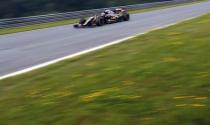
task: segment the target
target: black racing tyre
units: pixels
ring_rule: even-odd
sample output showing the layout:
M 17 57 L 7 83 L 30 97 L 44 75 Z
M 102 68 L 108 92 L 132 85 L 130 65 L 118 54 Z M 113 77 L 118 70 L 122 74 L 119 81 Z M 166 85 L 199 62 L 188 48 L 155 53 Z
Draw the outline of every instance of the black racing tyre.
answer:
M 129 21 L 130 19 L 130 15 L 129 14 L 125 14 L 123 17 L 124 22 L 125 21 Z
M 99 26 L 103 26 L 105 22 L 104 18 L 100 17 L 97 17 L 96 21 L 96 25 Z
M 119 16 L 121 17 L 118 17 L 116 21 L 119 22 L 120 22 L 124 21 L 124 17 L 123 16 Z
M 72 26 L 75 28 L 78 28 L 79 26 L 80 25 L 76 24 Z

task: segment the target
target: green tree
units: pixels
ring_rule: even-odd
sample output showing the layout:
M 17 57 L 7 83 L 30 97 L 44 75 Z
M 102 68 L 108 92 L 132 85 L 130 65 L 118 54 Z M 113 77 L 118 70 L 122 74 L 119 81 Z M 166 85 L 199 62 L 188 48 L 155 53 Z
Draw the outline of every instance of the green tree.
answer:
M 124 5 L 133 4 L 149 2 L 161 1 L 165 1 L 163 0 L 1 0 L 0 3 L 0 18 L 11 18 L 25 16 L 30 16 L 35 15 L 52 13 L 59 12 L 75 11 L 77 10 L 92 9 L 106 7 Z

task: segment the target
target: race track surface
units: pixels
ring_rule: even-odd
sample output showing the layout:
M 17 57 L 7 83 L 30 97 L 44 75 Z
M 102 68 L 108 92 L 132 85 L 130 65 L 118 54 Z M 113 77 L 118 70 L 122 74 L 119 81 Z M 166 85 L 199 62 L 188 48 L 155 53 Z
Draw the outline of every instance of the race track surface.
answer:
M 204 2 L 191 5 L 181 6 L 172 8 L 164 9 L 131 15 L 131 19 L 129 22 L 125 22 L 103 26 L 103 27 L 80 29 L 73 29 L 72 25 L 68 25 L 50 28 L 37 30 L 5 35 L 0 35 L 0 76 L 1 76 L 21 70 L 46 62 L 65 56 L 101 45 L 123 38 L 134 35 L 138 33 L 144 32 L 152 29 L 181 21 L 192 17 L 199 16 L 206 13 L 210 12 L 210 2 Z

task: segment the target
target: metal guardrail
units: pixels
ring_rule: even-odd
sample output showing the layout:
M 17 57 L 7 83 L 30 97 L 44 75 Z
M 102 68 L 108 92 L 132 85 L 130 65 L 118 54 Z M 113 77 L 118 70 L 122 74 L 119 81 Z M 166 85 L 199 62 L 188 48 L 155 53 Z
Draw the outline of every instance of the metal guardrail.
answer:
M 86 10 L 81 11 L 77 11 L 62 13 L 49 14 L 45 15 L 33 16 L 16 18 L 4 19 L 0 20 L 0 29 L 14 27 L 24 26 L 34 24 L 44 23 L 58 21 L 69 19 L 73 19 L 90 16 L 101 13 L 104 9 L 108 9 L 106 8 L 102 8 L 98 9 Z M 138 4 L 123 6 L 119 6 L 119 7 L 123 7 L 128 9 L 129 10 L 134 10 L 141 9 L 158 6 L 163 5 L 169 5 L 181 3 L 196 1 L 197 0 L 169 0 L 171 1 L 155 2 L 142 4 Z M 110 9 L 112 9 L 117 8 L 117 7 L 110 7 Z

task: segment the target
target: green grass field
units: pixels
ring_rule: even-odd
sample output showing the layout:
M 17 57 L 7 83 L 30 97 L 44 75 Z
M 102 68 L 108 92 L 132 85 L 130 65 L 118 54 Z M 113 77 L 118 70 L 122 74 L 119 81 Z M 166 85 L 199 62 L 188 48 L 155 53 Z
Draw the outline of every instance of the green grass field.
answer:
M 0 125 L 210 125 L 210 105 L 210 46 L 210 14 L 200 18 L 189 21 L 163 29 L 151 32 L 132 39 L 120 44 L 116 45 L 91 53 L 72 59 L 66 60 L 56 64 L 18 76 L 0 81 Z
M 38 29 L 42 29 L 46 28 L 59 26 L 73 24 L 78 22 L 80 20 L 78 19 L 71 19 L 69 20 L 57 21 L 53 22 L 37 24 L 26 26 L 16 27 L 10 28 L 6 28 L 0 29 L 0 35 L 15 33 L 20 32 L 29 31 Z M 155 10 L 167 8 L 179 6 L 184 5 L 188 5 L 194 3 L 196 3 L 206 1 L 210 1 L 208 0 L 201 0 L 199 1 L 187 3 L 182 3 L 171 5 L 162 5 L 154 7 L 142 9 L 130 11 L 131 14 L 139 13 Z

